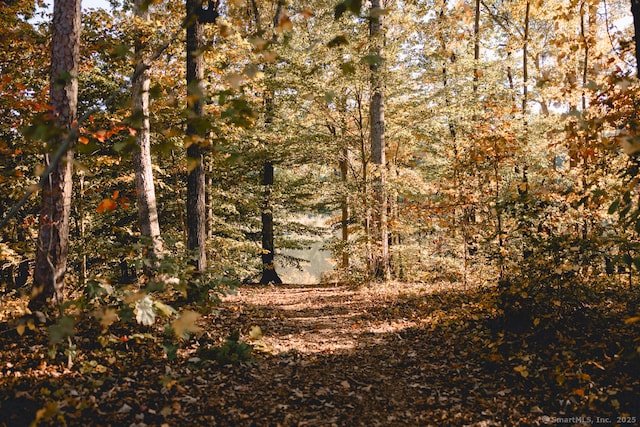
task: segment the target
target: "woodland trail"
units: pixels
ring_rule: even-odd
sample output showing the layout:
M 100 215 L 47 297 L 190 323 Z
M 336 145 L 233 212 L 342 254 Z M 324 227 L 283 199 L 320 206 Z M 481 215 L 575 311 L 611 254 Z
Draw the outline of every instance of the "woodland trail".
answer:
M 613 357 L 616 343 L 632 342 L 632 335 L 619 336 L 620 318 L 576 321 L 568 318 L 566 325 L 540 323 L 536 329 L 509 337 L 493 330 L 490 294 L 487 289 L 463 290 L 453 285 L 436 287 L 419 284 L 396 284 L 357 288 L 341 285 L 242 286 L 235 295 L 225 296 L 215 312 L 199 320 L 203 332 L 183 344 L 175 361 L 167 361 L 156 339 L 116 340 L 105 349 L 96 344 L 95 327 L 76 331 L 77 353 L 74 369 L 65 368 L 64 362 L 47 360 L 47 332 L 28 334 L 24 343 L 16 336 L 0 336 L 0 426 L 27 426 L 38 416 L 41 425 L 157 426 L 479 426 L 580 425 L 569 417 L 636 417 L 640 401 L 638 394 L 638 364 Z M 255 345 L 251 362 L 234 365 L 198 358 L 198 348 L 221 345 L 233 330 L 240 331 L 240 340 Z M 251 341 L 250 332 L 259 325 L 263 338 Z
M 531 414 L 530 402 L 516 396 L 506 382 L 513 372 L 501 373 L 498 365 L 485 358 L 477 358 L 489 338 L 474 330 L 479 305 L 450 288 L 403 285 L 355 290 L 345 286 L 293 286 L 242 288 L 238 295 L 226 298 L 217 317 L 220 331 L 243 325 L 245 330 L 256 324 L 264 333 L 264 353 L 258 360 L 259 373 L 252 374 L 245 385 L 247 405 L 237 417 L 253 420 L 249 425 L 345 426 L 510 425 L 534 423 L 542 418 L 538 406 Z

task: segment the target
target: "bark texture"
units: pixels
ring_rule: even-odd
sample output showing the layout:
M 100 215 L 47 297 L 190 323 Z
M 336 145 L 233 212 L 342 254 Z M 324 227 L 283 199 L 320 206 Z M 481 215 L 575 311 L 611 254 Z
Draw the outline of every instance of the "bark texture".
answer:
M 203 28 L 201 24 L 197 19 L 197 13 L 202 9 L 201 0 L 187 0 L 186 4 L 188 24 L 186 29 L 187 67 L 186 77 L 187 83 L 187 102 L 190 115 L 187 127 L 187 136 L 192 137 L 187 148 L 187 156 L 189 168 L 187 180 L 187 248 L 197 252 L 197 270 L 201 272 L 205 270 L 207 265 L 206 248 L 205 172 L 203 163 L 204 157 L 199 141 L 204 137 L 201 124 L 204 113 L 202 100 L 203 88 L 202 81 L 204 77 L 204 62 L 200 51 L 202 46 Z
M 266 160 L 263 166 L 263 178 L 262 183 L 264 190 L 263 208 L 261 217 L 262 221 L 262 275 L 260 280 L 260 284 L 282 284 L 282 280 L 277 273 L 274 261 L 275 253 L 273 210 L 271 203 L 271 194 L 274 181 L 274 167 L 271 160 Z M 274 94 L 268 89 L 265 94 L 265 128 L 268 130 L 273 121 L 274 99 Z M 274 16 L 273 23 L 274 33 L 272 39 L 276 41 L 275 29 L 279 24 L 283 6 L 283 2 L 279 0 L 277 6 Z M 260 27 L 259 18 L 255 18 L 258 29 Z M 257 13 L 257 7 L 254 1 L 256 17 L 260 17 Z
M 388 207 L 386 184 L 386 158 L 384 112 L 384 79 L 381 72 L 381 65 L 378 61 L 370 65 L 371 81 L 370 120 L 370 132 L 372 163 L 376 165 L 377 169 L 373 186 L 375 201 L 372 224 L 376 247 L 373 251 L 372 273 L 376 278 L 386 280 L 390 279 L 390 270 L 389 241 L 387 213 Z M 370 39 L 374 55 L 381 56 L 384 35 L 382 29 L 380 14 L 374 14 L 370 21 Z M 370 7 L 374 11 L 383 7 L 381 0 L 373 0 Z
M 277 273 L 274 261 L 275 250 L 274 237 L 274 232 L 273 211 L 271 205 L 271 189 L 274 183 L 274 165 L 270 162 L 265 162 L 263 171 L 264 201 L 262 216 L 262 275 L 260 280 L 260 284 L 282 284 L 282 280 Z
M 64 301 L 64 278 L 66 271 L 72 186 L 73 151 L 69 149 L 52 171 L 42 189 L 39 234 L 36 253 L 36 263 L 34 273 L 34 285 L 30 306 L 38 308 L 45 305 L 47 301 L 57 305 Z M 58 129 L 50 144 L 52 151 L 44 156 L 47 167 L 51 161 L 53 151 L 72 132 L 76 133 L 73 127 L 77 118 L 78 70 L 81 21 L 81 0 L 55 0 L 52 24 L 52 31 L 50 85 L 50 98 L 56 125 Z M 70 137 L 77 138 L 77 134 Z
M 138 148 L 134 156 L 134 163 L 138 213 L 139 223 L 141 235 L 150 239 L 149 256 L 157 260 L 161 255 L 163 247 L 160 237 L 160 230 L 153 176 L 150 143 L 149 98 L 150 78 L 150 71 L 148 67 L 138 74 L 133 82 L 132 96 L 133 100 L 132 111 L 134 126 L 137 130 L 136 137 Z M 135 0 L 135 13 L 143 21 L 149 21 L 149 14 L 148 9 L 143 10 L 143 0 Z M 138 40 L 135 47 L 138 67 L 144 63 L 143 52 L 143 47 Z
M 640 0 L 631 0 L 631 9 L 633 17 L 634 24 L 635 44 L 635 53 L 637 64 L 637 73 L 640 78 Z

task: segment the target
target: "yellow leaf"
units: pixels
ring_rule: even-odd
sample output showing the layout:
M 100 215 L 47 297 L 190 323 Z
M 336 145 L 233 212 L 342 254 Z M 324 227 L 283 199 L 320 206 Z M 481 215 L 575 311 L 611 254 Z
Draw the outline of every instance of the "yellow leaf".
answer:
M 27 326 L 23 323 L 21 323 L 17 325 L 16 329 L 19 335 L 22 336 L 24 334 L 26 327 Z
M 186 337 L 190 333 L 196 333 L 202 329 L 196 325 L 197 320 L 202 316 L 194 311 L 187 310 L 182 313 L 179 318 L 172 323 L 172 327 L 176 336 L 179 337 Z
M 497 362 L 503 360 L 503 356 L 501 354 L 495 353 L 491 353 L 489 356 L 489 360 L 493 362 Z
M 268 41 L 264 39 L 259 37 L 257 37 L 249 39 L 249 41 L 254 47 L 257 51 L 261 51 L 262 50 L 267 46 L 268 42 Z
M 190 173 L 195 169 L 200 166 L 201 162 L 200 159 L 194 158 L 189 158 L 187 161 L 187 169 L 188 173 Z
M 526 366 L 522 365 L 514 367 L 514 371 L 519 372 L 522 377 L 527 378 L 529 375 L 528 371 Z
M 264 51 L 262 54 L 265 61 L 268 62 L 274 62 L 277 58 L 277 53 L 270 51 Z
M 243 75 L 238 73 L 233 73 L 229 75 L 228 75 L 226 79 L 234 90 L 240 89 L 239 88 L 242 83 L 244 79 Z
M 591 379 L 590 375 L 586 373 L 581 373 L 577 375 L 580 380 L 586 381 L 590 381 Z
M 260 327 L 256 325 L 251 327 L 249 334 L 251 340 L 256 341 L 262 339 L 263 335 L 263 333 Z
M 118 320 L 119 318 L 116 310 L 111 308 L 106 308 L 103 310 L 99 310 L 94 313 L 95 318 L 98 319 L 102 327 L 106 329 L 107 328 Z
M 35 419 L 31 425 L 37 425 L 41 421 L 51 419 L 54 415 L 58 413 L 59 409 L 58 408 L 58 404 L 55 402 L 48 402 L 45 406 L 37 411 Z
M 635 323 L 640 321 L 640 316 L 635 316 L 633 317 L 628 318 L 623 322 L 627 325 Z

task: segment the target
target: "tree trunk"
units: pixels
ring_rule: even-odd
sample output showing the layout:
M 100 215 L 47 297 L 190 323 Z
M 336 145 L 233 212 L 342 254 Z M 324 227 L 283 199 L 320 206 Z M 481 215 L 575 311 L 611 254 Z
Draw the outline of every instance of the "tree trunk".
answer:
M 206 252 L 206 241 L 205 180 L 203 151 L 200 145 L 200 140 L 205 136 L 202 131 L 201 120 L 204 114 L 202 99 L 203 88 L 202 83 L 204 76 L 204 62 L 200 52 L 203 33 L 203 27 L 197 19 L 197 12 L 201 10 L 201 0 L 186 0 L 188 24 L 186 28 L 187 70 L 186 74 L 187 86 L 187 104 L 190 111 L 190 117 L 187 126 L 188 143 L 187 154 L 188 169 L 187 186 L 187 249 L 197 251 L 196 264 L 199 273 L 205 270 L 207 265 Z
M 260 284 L 282 284 L 282 281 L 276 271 L 274 260 L 275 252 L 273 210 L 271 203 L 271 194 L 274 181 L 274 168 L 271 159 L 264 162 L 263 171 L 264 200 L 262 212 L 262 275 L 260 280 Z M 265 95 L 265 127 L 268 131 L 273 120 L 274 98 L 274 93 L 267 89 Z M 279 0 L 277 6 L 274 16 L 273 23 L 274 34 L 272 38 L 275 43 L 276 38 L 275 30 L 279 24 L 283 5 L 283 1 Z M 256 25 L 260 30 L 259 16 L 255 2 L 254 5 L 256 16 Z
M 67 263 L 69 224 L 72 188 L 73 152 L 70 148 L 52 171 L 42 189 L 39 233 L 34 274 L 34 285 L 30 305 L 35 308 L 42 307 L 49 298 L 52 303 L 59 305 L 64 299 L 64 279 Z M 50 93 L 51 103 L 59 130 L 49 146 L 53 149 L 67 137 L 69 132 L 77 132 L 73 128 L 77 117 L 78 71 L 81 22 L 81 0 L 55 0 L 52 24 L 52 39 L 50 85 Z M 50 152 L 44 157 L 48 166 L 52 157 Z
M 142 72 L 138 74 L 132 84 L 132 108 L 133 124 L 137 131 L 136 137 L 138 148 L 134 155 L 134 163 L 138 213 L 140 230 L 143 237 L 150 238 L 149 257 L 153 259 L 160 258 L 163 247 L 160 237 L 160 230 L 154 185 L 150 144 L 149 100 L 150 72 L 148 66 Z M 135 0 L 135 14 L 144 22 L 149 20 L 149 10 L 142 10 L 144 0 Z M 136 61 L 139 67 L 144 61 L 141 43 L 139 37 L 135 44 L 136 54 Z
M 528 91 L 528 58 L 529 26 L 530 3 L 528 0 L 526 3 L 524 27 L 523 46 L 523 86 L 522 107 L 522 111 L 525 129 L 525 134 L 527 131 L 528 121 L 526 117 L 527 113 Z
M 349 150 L 345 140 L 342 155 L 342 156 L 339 162 L 340 171 L 342 184 L 343 184 L 343 194 L 341 197 L 341 229 L 342 251 L 342 258 L 340 267 L 346 271 L 349 267 L 350 262 L 348 249 L 349 233 L 348 227 L 349 221 L 349 202 L 347 185 L 348 185 L 348 163 Z
M 267 284 L 271 283 L 278 284 L 282 284 L 282 281 L 275 270 L 274 258 L 275 245 L 274 242 L 273 212 L 271 204 L 271 189 L 274 183 L 274 168 L 272 162 L 265 162 L 263 171 L 264 201 L 262 216 L 262 276 L 260 280 L 260 284 Z
M 631 10 L 633 17 L 634 24 L 635 44 L 635 53 L 637 64 L 636 63 L 637 69 L 638 77 L 640 77 L 640 0 L 631 0 Z
M 377 167 L 374 185 L 375 202 L 373 224 L 373 230 L 377 246 L 374 250 L 374 257 L 372 265 L 372 273 L 375 278 L 386 280 L 390 279 L 390 267 L 388 233 L 387 214 L 388 204 L 386 190 L 386 166 L 384 116 L 384 80 L 381 74 L 381 64 L 376 61 L 370 65 L 371 81 L 370 120 L 370 133 L 372 161 Z M 382 52 L 383 36 L 380 16 L 374 14 L 370 21 L 370 38 L 374 55 L 379 56 Z M 381 0 L 373 0 L 371 4 L 371 11 L 382 9 Z

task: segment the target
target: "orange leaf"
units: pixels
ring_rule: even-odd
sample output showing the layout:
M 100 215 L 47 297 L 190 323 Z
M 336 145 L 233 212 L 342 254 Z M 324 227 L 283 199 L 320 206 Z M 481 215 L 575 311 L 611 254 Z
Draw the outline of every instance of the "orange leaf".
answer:
M 117 200 L 119 196 L 119 190 L 115 190 L 113 193 L 112 198 L 113 200 Z
M 300 12 L 302 16 L 306 19 L 308 19 L 314 16 L 314 13 L 308 8 L 306 8 Z
M 97 209 L 97 213 L 102 213 L 106 211 L 111 211 L 115 210 L 117 206 L 116 202 L 110 199 L 104 199 L 98 204 Z
M 281 32 L 288 32 L 293 30 L 293 24 L 288 15 L 284 14 L 280 18 L 277 29 Z
M 78 138 L 78 142 L 79 142 L 84 145 L 85 145 L 89 143 L 89 139 L 87 137 L 81 136 Z
M 97 130 L 93 135 L 98 141 L 102 143 L 105 141 L 107 134 L 108 133 L 104 130 Z

